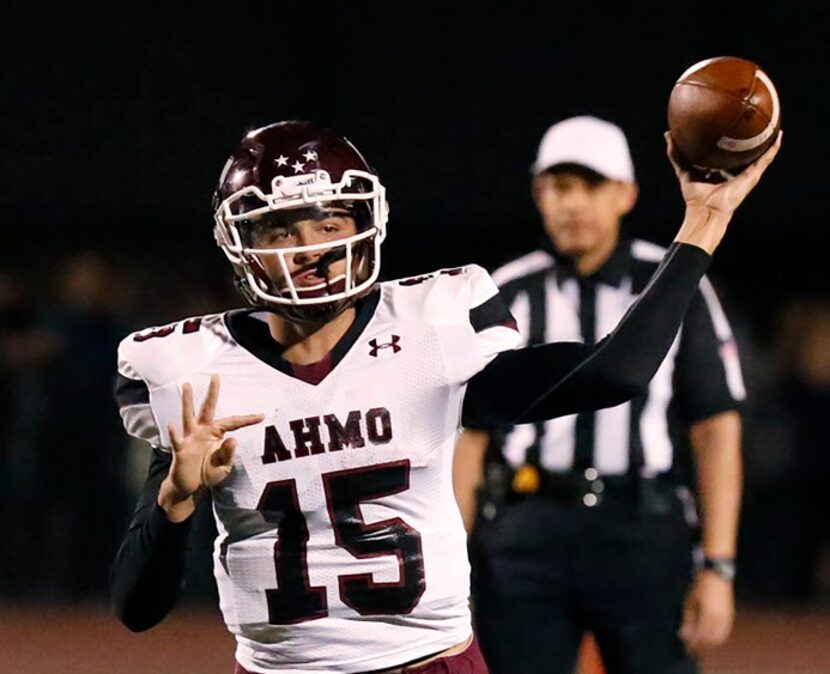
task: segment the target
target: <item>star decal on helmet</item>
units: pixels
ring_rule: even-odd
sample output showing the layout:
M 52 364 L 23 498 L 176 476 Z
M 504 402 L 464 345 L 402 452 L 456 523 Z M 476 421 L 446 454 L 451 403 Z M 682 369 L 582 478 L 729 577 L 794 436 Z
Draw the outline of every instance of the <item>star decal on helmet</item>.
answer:
M 287 165 L 288 161 L 289 158 L 283 155 L 280 155 L 276 160 L 277 166 L 283 166 Z
M 305 164 L 298 161 L 296 161 L 292 166 L 293 169 L 294 167 L 295 173 L 299 173 L 303 171 L 304 165 Z
M 309 150 L 303 155 L 307 161 L 315 161 L 318 159 L 318 155 L 315 151 L 311 150 Z

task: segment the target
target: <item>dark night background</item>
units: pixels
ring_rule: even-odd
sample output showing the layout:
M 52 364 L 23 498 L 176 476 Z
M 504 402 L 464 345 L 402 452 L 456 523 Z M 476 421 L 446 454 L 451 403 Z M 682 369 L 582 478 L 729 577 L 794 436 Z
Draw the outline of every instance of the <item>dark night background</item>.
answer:
M 162 1 L 140 9 L 88 6 L 58 11 L 34 4 L 4 17 L 4 34 L 2 197 L 7 236 L 0 260 L 10 265 L 47 267 L 53 256 L 73 247 L 109 248 L 125 265 L 149 256 L 214 284 L 224 272 L 224 260 L 211 241 L 210 193 L 226 156 L 247 129 L 290 117 L 324 121 L 351 139 L 373 162 L 387 186 L 392 211 L 384 268 L 387 278 L 474 260 L 491 267 L 535 244 L 537 232 L 526 172 L 546 126 L 569 114 L 590 112 L 618 122 L 628 134 L 642 191 L 640 203 L 628 221 L 635 232 L 662 243 L 669 242 L 682 215 L 682 202 L 663 149 L 667 97 L 678 74 L 700 59 L 725 53 L 753 59 L 767 70 L 781 93 L 785 142 L 779 159 L 738 215 L 713 271 L 761 322 L 772 303 L 791 295 L 827 291 L 823 255 L 830 237 L 825 222 L 825 152 L 828 137 L 823 88 L 828 58 L 828 13 L 807 3 L 632 3 L 602 11 L 569 4 L 307 3 L 224 4 L 220 9 Z
M 640 201 L 626 221 L 633 233 L 665 245 L 673 240 L 684 206 L 663 146 L 668 97 L 677 76 L 698 60 L 720 55 L 742 56 L 759 63 L 779 89 L 785 134 L 781 153 L 734 219 L 710 272 L 738 337 L 750 398 L 745 419 L 746 488 L 737 587 L 740 602 L 733 663 L 761 662 L 753 672 L 783 672 L 778 612 L 752 637 L 750 602 L 771 602 L 782 609 L 830 606 L 828 415 L 830 411 L 830 297 L 827 158 L 830 9 L 817 2 L 741 2 L 526 3 L 338 2 L 188 3 L 167 1 L 140 3 L 8 3 L 0 16 L 0 209 L 4 222 L 0 259 L 0 503 L 6 538 L 16 544 L 0 548 L 0 599 L 58 607 L 91 600 L 104 612 L 106 575 L 148 461 L 146 447 L 127 443 L 110 392 L 117 341 L 133 329 L 242 304 L 232 289 L 230 267 L 213 243 L 211 194 L 226 157 L 248 130 L 282 119 L 311 119 L 329 125 L 356 144 L 376 168 L 386 186 L 392 212 L 383 251 L 383 277 L 393 278 L 476 261 L 490 270 L 537 245 L 541 232 L 530 195 L 529 168 L 547 126 L 573 114 L 593 114 L 618 123 L 628 135 L 641 191 Z M 0 671 L 93 671 L 31 664 L 34 650 L 19 648 L 41 631 L 42 614 L 35 610 L 5 623 L 20 626 L 0 648 Z M 138 641 L 123 641 L 113 618 L 102 613 L 97 627 L 82 627 L 78 639 L 136 651 Z M 205 536 L 192 572 L 192 593 L 216 611 Z M 791 633 L 791 654 L 805 652 L 800 634 Z M 819 647 L 821 623 L 804 618 Z M 58 652 L 44 645 L 44 662 Z

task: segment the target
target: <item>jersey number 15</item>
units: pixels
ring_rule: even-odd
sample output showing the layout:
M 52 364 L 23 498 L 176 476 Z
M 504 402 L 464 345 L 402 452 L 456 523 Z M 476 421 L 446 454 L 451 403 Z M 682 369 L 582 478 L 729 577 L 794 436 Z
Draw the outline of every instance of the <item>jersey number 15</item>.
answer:
M 339 593 L 342 601 L 361 615 L 407 614 L 415 608 L 425 589 L 425 581 L 420 534 L 399 517 L 369 524 L 364 521 L 360 508 L 361 502 L 399 493 L 409 488 L 410 462 L 405 460 L 328 473 L 322 475 L 328 511 L 337 544 L 359 559 L 393 555 L 398 558 L 399 580 L 392 582 L 374 582 L 371 573 L 339 575 Z M 273 549 L 278 589 L 265 589 L 270 624 L 286 625 L 322 618 L 328 615 L 327 592 L 325 586 L 311 586 L 308 575 L 307 550 L 309 530 L 299 503 L 295 479 L 268 482 L 257 506 L 267 521 L 277 525 L 277 541 Z

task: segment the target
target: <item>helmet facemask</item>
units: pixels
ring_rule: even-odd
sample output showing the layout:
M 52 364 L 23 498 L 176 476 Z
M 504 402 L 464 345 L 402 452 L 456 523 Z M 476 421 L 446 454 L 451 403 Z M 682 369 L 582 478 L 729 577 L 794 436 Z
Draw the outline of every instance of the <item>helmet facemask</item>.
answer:
M 325 170 L 318 170 L 313 173 L 294 176 L 275 176 L 269 194 L 251 185 L 233 193 L 219 204 L 215 214 L 215 237 L 218 244 L 234 267 L 239 288 L 251 303 L 271 307 L 293 320 L 327 320 L 341 311 L 373 286 L 380 272 L 380 245 L 384 239 L 388 208 L 385 198 L 385 190 L 375 175 L 361 170 L 345 170 L 340 181 L 333 183 Z M 356 225 L 356 234 L 311 245 L 280 247 L 264 244 L 260 233 L 271 228 L 291 228 L 291 223 L 303 219 L 322 219 L 331 214 L 352 216 Z M 313 273 L 320 281 L 310 286 L 296 283 L 298 275 Z M 292 271 L 290 262 L 298 256 L 307 256 L 310 263 Z M 343 260 L 344 264 L 341 272 L 332 276 L 331 267 Z

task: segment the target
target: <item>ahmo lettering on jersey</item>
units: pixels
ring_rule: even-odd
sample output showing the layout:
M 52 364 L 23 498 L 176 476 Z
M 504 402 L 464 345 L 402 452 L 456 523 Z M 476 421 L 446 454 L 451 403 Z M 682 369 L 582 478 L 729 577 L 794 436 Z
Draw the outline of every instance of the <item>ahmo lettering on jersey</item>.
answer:
M 288 422 L 288 432 L 283 431 L 285 438 L 293 438 L 293 449 L 289 450 L 279 431 L 275 425 L 268 425 L 265 430 L 264 451 L 261 457 L 263 464 L 267 464 L 329 452 L 340 451 L 347 447 L 358 448 L 364 447 L 367 441 L 375 446 L 388 443 L 393 436 L 390 412 L 386 408 L 376 407 L 368 410 L 363 416 L 359 410 L 350 411 L 344 423 L 334 414 L 329 414 L 292 420 Z

